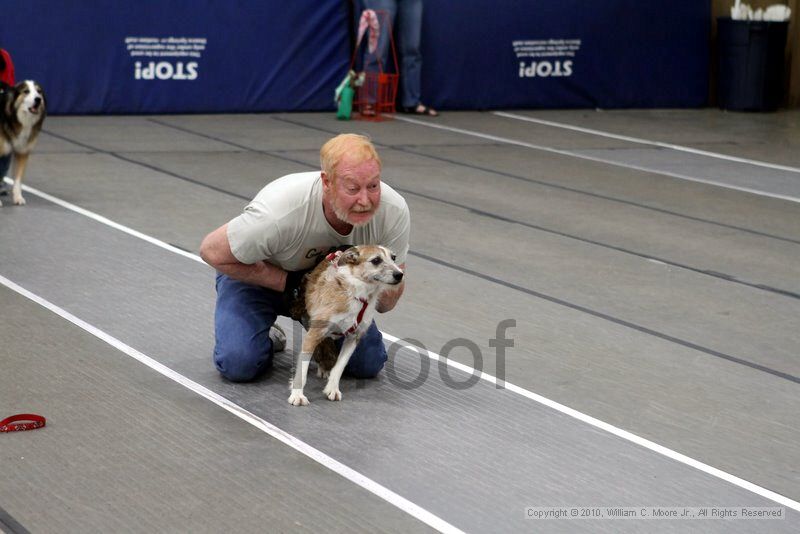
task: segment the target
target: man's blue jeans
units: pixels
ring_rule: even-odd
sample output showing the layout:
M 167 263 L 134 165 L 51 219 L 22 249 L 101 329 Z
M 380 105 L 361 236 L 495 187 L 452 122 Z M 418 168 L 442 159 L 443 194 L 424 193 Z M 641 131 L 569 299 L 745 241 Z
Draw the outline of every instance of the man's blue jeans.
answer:
M 362 4 L 365 9 L 382 10 L 387 11 L 390 22 L 396 31 L 395 40 L 398 45 L 398 49 L 400 76 L 400 96 L 401 106 L 408 108 L 416 107 L 420 103 L 421 93 L 421 82 L 422 56 L 420 50 L 422 18 L 423 8 L 422 0 L 362 0 Z M 382 28 L 375 55 L 369 55 L 365 67 L 366 71 L 378 71 L 376 57 L 380 59 L 385 71 L 391 60 L 389 45 L 389 32 Z
M 252 381 L 272 366 L 273 352 L 269 331 L 279 315 L 289 316 L 281 293 L 266 288 L 245 283 L 218 273 L 216 279 L 217 297 L 215 315 L 215 336 L 214 363 L 223 377 L 235 382 Z M 387 354 L 380 331 L 373 321 L 351 357 L 345 369 L 345 374 L 357 378 L 374 378 L 383 367 L 387 359 Z M 341 348 L 341 339 L 336 345 Z

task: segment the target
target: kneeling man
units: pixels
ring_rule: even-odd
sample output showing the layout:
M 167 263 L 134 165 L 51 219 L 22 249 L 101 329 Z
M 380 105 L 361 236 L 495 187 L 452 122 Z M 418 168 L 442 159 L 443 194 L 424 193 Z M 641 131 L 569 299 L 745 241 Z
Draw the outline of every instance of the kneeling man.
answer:
M 215 336 L 214 363 L 223 377 L 236 382 L 252 380 L 271 367 L 274 352 L 282 350 L 286 340 L 274 324 L 278 315 L 290 316 L 289 307 L 304 271 L 311 268 L 330 252 L 345 245 L 375 244 L 385 246 L 396 253 L 398 266 L 405 271 L 405 259 L 409 248 L 410 214 L 404 198 L 381 180 L 381 161 L 374 146 L 366 137 L 353 134 L 341 134 L 326 142 L 320 151 L 321 171 L 291 174 L 278 179 L 264 187 L 246 207 L 243 213 L 204 238 L 200 251 L 202 259 L 217 270 L 216 285 Z M 357 378 L 374 378 L 386 363 L 387 355 L 381 333 L 373 322 L 348 362 L 344 373 Z M 394 308 L 404 290 L 405 279 L 399 286 L 382 294 L 376 310 L 382 313 Z

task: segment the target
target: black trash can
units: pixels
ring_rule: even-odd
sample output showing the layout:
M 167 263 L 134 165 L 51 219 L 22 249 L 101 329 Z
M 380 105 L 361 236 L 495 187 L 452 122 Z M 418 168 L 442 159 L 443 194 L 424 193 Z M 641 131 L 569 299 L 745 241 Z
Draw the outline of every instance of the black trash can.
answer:
M 784 85 L 785 51 L 787 36 L 788 21 L 778 22 L 733 20 L 727 17 L 717 19 L 718 67 L 718 104 L 721 109 L 744 111 L 774 111 L 781 105 L 784 95 Z

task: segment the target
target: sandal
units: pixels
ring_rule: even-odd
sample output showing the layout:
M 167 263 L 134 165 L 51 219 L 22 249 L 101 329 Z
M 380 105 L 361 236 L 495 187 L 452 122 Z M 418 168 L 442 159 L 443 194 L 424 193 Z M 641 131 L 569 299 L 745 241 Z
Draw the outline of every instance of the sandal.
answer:
M 411 107 L 403 109 L 407 113 L 435 117 L 439 115 L 439 114 L 436 110 L 421 103 L 420 103 L 415 107 Z

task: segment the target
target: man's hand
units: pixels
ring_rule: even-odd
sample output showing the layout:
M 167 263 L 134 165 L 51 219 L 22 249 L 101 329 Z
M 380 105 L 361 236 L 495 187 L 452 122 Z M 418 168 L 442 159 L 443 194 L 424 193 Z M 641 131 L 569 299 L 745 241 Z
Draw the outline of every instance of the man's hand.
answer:
M 380 296 L 376 305 L 376 311 L 380 313 L 384 313 L 392 310 L 396 305 L 403 293 L 405 288 L 405 283 L 406 277 L 404 276 L 403 280 L 399 285 L 384 291 Z M 398 266 L 405 274 L 406 268 L 405 264 L 404 264 Z

